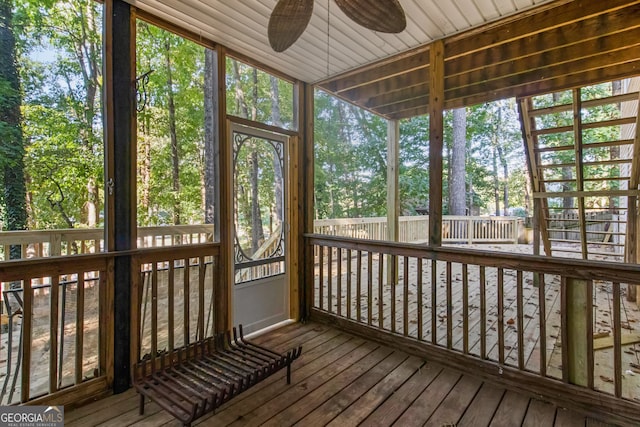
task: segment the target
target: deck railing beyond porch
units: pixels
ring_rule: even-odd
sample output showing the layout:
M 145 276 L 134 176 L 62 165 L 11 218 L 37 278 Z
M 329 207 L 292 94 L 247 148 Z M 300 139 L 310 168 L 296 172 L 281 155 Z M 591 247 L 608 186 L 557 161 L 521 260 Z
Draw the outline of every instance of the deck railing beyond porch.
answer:
M 445 214 L 442 221 L 442 243 L 517 243 L 524 226 L 522 218 L 515 217 L 454 216 Z M 387 240 L 387 217 L 371 217 L 367 218 L 347 218 L 314 220 L 314 234 L 320 234 L 374 240 Z M 400 216 L 399 221 L 399 242 L 428 242 L 429 217 L 425 215 L 419 216 Z
M 627 302 L 623 296 L 631 284 L 640 284 L 640 266 L 512 254 L 447 247 L 434 248 L 415 244 L 384 242 L 319 235 L 306 235 L 306 240 L 316 254 L 308 302 L 312 319 L 326 321 L 378 339 L 421 352 L 436 360 L 492 375 L 557 401 L 575 401 L 584 406 L 637 420 L 640 397 L 640 339 L 637 329 L 640 321 L 637 304 Z
M 0 261 L 8 260 L 8 256 L 11 245 L 20 245 L 23 259 L 28 258 L 95 253 L 104 252 L 104 229 L 90 229 L 71 229 L 36 230 L 20 231 L 0 231 Z M 198 224 L 194 225 L 172 225 L 141 227 L 137 227 L 137 248 L 145 248 L 197 244 L 213 242 L 214 225 L 209 224 Z

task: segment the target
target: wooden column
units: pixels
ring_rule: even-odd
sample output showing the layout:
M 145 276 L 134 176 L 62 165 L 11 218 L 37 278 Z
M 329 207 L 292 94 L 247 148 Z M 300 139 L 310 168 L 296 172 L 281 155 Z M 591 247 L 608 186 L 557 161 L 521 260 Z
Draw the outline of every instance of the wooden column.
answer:
M 386 239 L 395 242 L 399 241 L 399 214 L 400 210 L 399 203 L 399 120 L 388 120 L 387 133 L 387 230 Z M 394 255 L 387 258 L 387 284 L 395 285 L 397 283 L 398 269 L 392 267 L 397 267 L 397 259 Z
M 563 335 L 561 341 L 567 342 L 563 346 L 563 375 L 568 382 L 578 385 L 588 387 L 592 381 L 593 370 L 593 335 L 591 302 L 593 298 L 591 281 L 572 278 L 567 278 L 563 284 L 562 308 L 563 312 Z
M 125 251 L 135 248 L 136 236 L 136 186 L 135 104 L 134 78 L 135 74 L 135 21 L 132 17 L 130 5 L 121 0 L 115 0 L 105 3 L 104 72 L 105 87 L 104 92 L 105 117 L 104 130 L 105 138 L 106 202 L 106 251 L 111 252 Z M 131 354 L 132 276 L 130 256 L 115 257 L 113 290 L 114 294 L 114 327 L 113 336 L 114 378 L 113 385 L 114 393 L 119 393 L 129 389 Z
M 442 177 L 443 161 L 442 157 L 443 143 L 443 120 L 444 98 L 444 41 L 436 40 L 431 44 L 430 49 L 429 95 L 430 99 L 429 106 L 429 121 L 430 125 L 429 134 L 429 175 L 430 179 L 429 188 L 429 245 L 434 246 L 441 246 L 442 222 Z
M 232 145 L 229 141 L 229 128 L 226 113 L 226 55 L 223 46 L 216 46 L 214 70 L 215 68 L 214 84 L 217 89 L 217 107 L 218 137 L 217 135 L 219 174 L 219 190 L 216 229 L 219 229 L 217 236 L 220 240 L 221 245 L 220 262 L 218 272 L 218 279 L 215 285 L 216 298 L 215 303 L 215 316 L 216 332 L 221 333 L 229 330 L 232 320 L 233 305 L 234 267 L 234 254 L 233 167 L 233 150 Z
M 314 227 L 314 108 L 314 87 L 305 83 L 299 83 L 297 92 L 299 97 L 298 102 L 299 116 L 298 128 L 300 136 L 298 153 L 300 170 L 298 183 L 299 199 L 298 213 L 299 231 L 299 248 L 298 246 L 300 287 L 299 298 L 300 303 L 299 312 L 299 318 L 303 320 L 307 319 L 312 305 L 312 289 L 314 285 L 314 274 L 313 270 L 314 262 L 313 248 L 306 244 L 303 234 L 308 233 L 313 233 Z

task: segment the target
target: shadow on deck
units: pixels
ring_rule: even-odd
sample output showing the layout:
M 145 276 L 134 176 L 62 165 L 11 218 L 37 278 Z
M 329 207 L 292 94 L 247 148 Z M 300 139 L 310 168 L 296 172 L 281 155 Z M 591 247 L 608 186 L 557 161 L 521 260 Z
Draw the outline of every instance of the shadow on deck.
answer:
M 297 424 L 304 426 L 329 425 L 342 426 L 361 425 L 366 426 L 409 425 L 448 426 L 600 426 L 610 425 L 581 414 L 498 386 L 390 348 L 320 324 L 312 323 L 302 324 L 296 323 L 265 334 L 254 340 L 280 350 L 299 345 L 303 345 L 303 356 L 293 364 L 292 384 L 287 386 L 283 372 L 274 375 L 223 406 L 216 414 L 199 420 L 201 425 L 258 425 L 285 426 Z M 138 415 L 138 396 L 132 389 L 125 393 L 106 398 L 67 412 L 65 419 L 67 426 L 179 426 L 178 422 L 152 402 L 146 406 L 145 415 Z

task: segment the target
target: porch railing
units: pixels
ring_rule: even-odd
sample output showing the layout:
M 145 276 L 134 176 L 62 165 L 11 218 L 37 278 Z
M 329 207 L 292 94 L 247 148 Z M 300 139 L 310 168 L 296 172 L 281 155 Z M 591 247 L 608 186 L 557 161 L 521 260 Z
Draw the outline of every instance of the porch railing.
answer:
M 74 257 L 19 261 L 0 264 L 0 282 L 7 311 L 3 316 L 0 351 L 0 367 L 1 377 L 0 403 L 4 405 L 20 402 L 32 401 L 44 396 L 55 400 L 57 404 L 71 403 L 81 396 L 88 396 L 107 390 L 113 370 L 112 351 L 107 341 L 112 333 L 112 316 L 108 314 L 112 303 L 112 291 L 109 287 L 112 282 L 108 277 L 112 272 L 112 257 L 102 254 Z
M 604 402 L 624 416 L 636 417 L 638 406 L 630 403 L 640 401 L 640 341 L 637 330 L 640 320 L 637 306 L 623 298 L 629 286 L 640 283 L 640 266 L 509 254 L 447 247 L 431 248 L 420 245 L 382 242 L 307 234 L 306 239 L 315 254 L 309 302 L 312 316 L 391 342 L 426 351 L 435 359 L 499 375 L 506 379 L 571 400 L 577 394 L 592 402 Z
M 17 231 L 8 231 L 0 232 L 0 261 L 8 260 L 8 256 L 11 245 L 21 245 L 22 259 L 29 258 L 96 253 L 104 251 L 104 229 L 58 229 L 56 230 Z M 137 228 L 137 248 L 145 248 L 197 244 L 201 243 L 212 242 L 214 229 L 211 224 L 200 224 L 198 225 L 184 225 L 141 227 Z
M 137 332 L 132 348 L 138 349 L 139 354 L 134 354 L 132 362 L 135 363 L 150 355 L 156 355 L 160 352 L 169 352 L 205 338 L 213 336 L 215 316 L 215 286 L 220 250 L 218 244 L 199 244 L 179 247 L 148 249 L 141 252 L 133 257 L 133 270 L 139 273 L 133 285 L 134 328 Z
M 498 217 L 458 216 L 444 215 L 442 222 L 442 243 L 517 243 L 523 223 L 522 219 L 517 217 Z M 387 240 L 387 221 L 385 217 L 325 219 L 314 221 L 314 234 L 320 234 L 374 240 Z M 401 216 L 399 220 L 399 242 L 426 242 L 428 238 L 428 216 Z
M 5 307 L 0 334 L 0 405 L 26 402 L 70 404 L 110 390 L 113 377 L 113 263 L 117 253 L 72 256 L 21 260 L 0 263 L 0 283 Z M 219 257 L 219 243 L 188 245 L 140 249 L 126 252 L 132 258 L 132 271 L 137 272 L 132 284 L 132 348 L 138 350 L 131 356 L 134 363 L 146 355 L 173 350 L 212 335 L 215 327 L 215 287 Z

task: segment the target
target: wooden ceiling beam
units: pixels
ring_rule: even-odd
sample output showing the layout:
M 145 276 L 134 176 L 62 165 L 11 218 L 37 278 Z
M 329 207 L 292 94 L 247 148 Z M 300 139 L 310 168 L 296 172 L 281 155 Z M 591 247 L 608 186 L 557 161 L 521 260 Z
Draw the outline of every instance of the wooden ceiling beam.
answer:
M 377 109 L 396 104 L 416 98 L 428 96 L 428 83 L 422 83 L 415 86 L 409 86 L 396 91 L 375 95 L 363 102 L 364 105 L 372 109 Z M 426 74 L 427 78 L 430 74 Z
M 333 79 L 320 85 L 324 88 L 335 93 L 339 93 L 362 86 L 367 85 L 414 71 L 428 67 L 429 63 L 429 48 L 427 46 L 412 52 L 403 59 L 398 59 L 367 70 L 363 70 L 357 73 Z
M 398 111 L 387 116 L 393 119 L 398 120 L 407 119 L 412 117 L 425 115 L 429 113 L 429 108 L 428 104 L 421 106 L 410 109 Z
M 404 111 L 408 110 L 412 110 L 417 107 L 428 105 L 429 101 L 429 96 L 426 95 L 396 103 L 374 108 L 374 110 L 381 115 L 400 114 Z
M 636 4 L 640 4 L 640 0 L 633 1 L 625 0 L 609 0 L 605 1 L 578 1 L 551 3 L 550 7 L 519 19 L 505 21 L 499 21 L 493 25 L 489 25 L 448 38 L 445 42 L 445 50 L 447 58 L 452 59 L 461 55 L 465 55 L 490 48 L 496 48 L 500 45 L 519 38 L 549 30 L 561 26 L 565 26 L 574 22 L 583 20 L 590 17 L 610 12 Z
M 613 66 L 603 66 L 602 68 L 545 79 L 540 81 L 526 82 L 520 85 L 472 94 L 463 97 L 447 99 L 444 106 L 449 109 L 478 104 L 516 96 L 529 96 L 564 90 L 582 85 L 584 86 L 597 83 L 615 80 L 635 75 L 640 74 L 640 60 L 637 60 Z
M 474 71 L 485 70 L 488 75 L 495 75 L 493 69 L 507 65 L 511 68 L 530 68 L 539 65 L 532 61 L 539 60 L 540 55 L 544 53 L 549 62 L 566 59 L 568 55 L 585 55 L 602 47 L 608 50 L 623 47 L 619 45 L 633 38 L 634 34 L 624 35 L 615 33 L 626 32 L 640 27 L 640 4 L 552 29 L 548 31 L 517 39 L 494 48 L 489 48 L 448 60 L 445 64 L 446 77 L 450 78 L 459 74 L 466 74 L 473 76 Z M 498 75 L 508 74 L 499 71 Z M 559 58 L 563 53 L 565 58 Z
M 481 82 L 476 85 L 447 91 L 445 105 L 449 108 L 457 108 L 464 105 L 471 105 L 514 96 L 529 96 L 568 89 L 575 87 L 623 78 L 640 73 L 640 52 L 637 46 L 629 49 L 597 55 L 592 57 L 549 67 L 545 70 L 535 70 L 503 79 L 499 79 L 488 82 Z
M 404 88 L 415 86 L 428 82 L 429 76 L 428 67 L 427 67 L 401 74 L 394 77 L 381 80 L 365 85 L 337 93 L 339 95 L 348 99 L 357 104 L 362 103 L 370 98 L 372 94 L 379 95 L 397 91 Z

